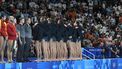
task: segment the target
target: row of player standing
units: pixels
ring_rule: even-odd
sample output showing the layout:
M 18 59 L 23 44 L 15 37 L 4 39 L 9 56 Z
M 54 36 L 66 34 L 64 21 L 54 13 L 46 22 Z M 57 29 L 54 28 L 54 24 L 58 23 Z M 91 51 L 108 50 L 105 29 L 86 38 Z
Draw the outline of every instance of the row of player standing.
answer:
M 69 23 L 67 24 L 60 21 L 61 22 L 53 22 L 55 21 L 48 22 L 48 20 L 45 20 L 41 22 L 35 25 L 34 24 L 33 33 L 33 39 L 35 40 L 35 44 L 36 50 L 38 61 L 42 59 L 48 60 L 49 59 L 63 59 L 74 58 L 72 59 L 77 58 L 81 58 L 81 42 L 82 32 L 81 34 L 82 29 L 81 29 L 80 25 L 76 24 L 77 25 Z
M 16 46 L 17 50 L 17 55 L 14 56 L 16 56 L 16 60 L 19 62 L 20 61 L 28 61 L 28 58 L 30 46 L 32 39 L 32 32 L 30 24 L 29 26 L 30 20 L 30 18 L 26 19 L 26 21 L 25 23 L 23 18 L 21 19 L 20 20 L 19 24 L 16 24 L 16 21 L 14 17 L 13 16 L 9 16 L 7 17 L 6 15 L 2 15 L 0 19 L 0 50 L 1 48 L 0 53 L 0 62 L 2 63 L 6 62 L 4 60 L 4 56 L 6 52 L 7 54 L 8 62 L 13 62 L 13 59 L 15 51 L 14 51 Z M 7 52 L 5 49 L 7 45 Z M 17 41 L 17 45 L 16 43 Z
M 24 19 L 26 18 L 20 18 L 19 24 L 16 25 L 17 33 L 18 31 L 18 36 L 17 40 L 18 48 L 17 52 L 16 59 L 18 62 L 22 62 L 29 61 L 29 60 L 28 57 L 29 59 L 30 50 L 31 46 L 30 48 L 32 41 L 32 37 L 33 39 L 32 34 L 32 30 L 30 25 L 31 21 L 31 19 L 30 18 Z
M 0 62 L 2 63 L 6 62 L 4 60 L 5 51 L 7 54 L 8 62 L 12 62 L 13 61 L 12 56 L 13 52 L 12 54 L 14 43 L 17 37 L 16 26 L 15 28 L 14 17 L 13 16 L 9 16 L 8 18 L 4 15 L 2 15 L 0 19 L 0 50 L 1 48 L 0 53 Z M 7 51 L 6 51 L 5 47 L 6 48 L 7 45 Z
M 9 42 L 7 41 L 9 41 L 7 37 L 8 37 L 8 35 L 2 36 L 4 35 L 0 35 L 0 39 L 1 43 L 0 42 L 1 52 L 1 61 L 4 62 L 4 57 L 5 47 L 6 45 L 8 49 L 7 53 L 8 53 L 7 57 L 8 55 L 8 62 L 13 62 L 13 57 L 12 59 L 13 55 L 12 56 L 13 52 L 14 54 L 13 49 L 15 45 L 15 42 L 17 42 L 17 52 L 16 59 L 18 62 L 29 61 L 29 59 L 28 61 L 30 51 L 28 50 L 30 50 L 30 46 L 32 41 L 32 37 L 35 41 L 35 46 L 37 51 L 37 55 L 38 59 L 40 57 L 46 59 L 50 59 L 69 58 L 71 55 L 73 58 L 73 54 L 75 58 L 76 57 L 75 55 L 79 53 L 74 53 L 75 51 L 81 51 L 76 49 L 81 49 L 79 44 L 79 48 L 75 49 L 75 46 L 72 46 L 75 44 L 71 44 L 76 42 L 73 42 L 71 35 L 72 35 L 70 31 L 71 31 L 73 27 L 72 26 L 74 25 L 67 25 L 67 28 L 63 23 L 59 23 L 53 22 L 55 23 L 50 23 L 46 21 L 43 21 L 43 22 L 36 25 L 33 29 L 33 38 L 32 36 L 32 32 L 30 24 L 31 23 L 31 19 L 30 18 L 24 19 L 26 18 L 20 18 L 19 21 L 18 25 L 14 20 L 15 19 L 12 15 L 12 19 L 9 21 L 11 21 L 10 25 L 6 23 L 6 18 L 4 19 L 3 17 L 2 22 L 3 20 L 2 24 L 5 23 L 5 28 L 7 28 L 7 26 L 11 26 L 11 24 L 14 28 L 15 29 L 10 28 L 9 30 L 13 31 L 15 32 L 9 35 L 15 36 L 14 37 L 14 38 L 11 42 L 10 40 L 10 44 L 8 44 Z M 1 30 L 2 31 L 8 34 L 7 30 L 5 29 L 7 31 Z M 65 41 L 68 41 L 69 39 L 69 46 L 68 44 L 67 46 L 68 42 Z M 63 35 L 66 33 L 68 35 Z M 3 26 L 4 25 L 0 26 L 3 27 Z M 2 34 L 1 31 L 0 34 Z M 80 55 L 81 52 L 79 52 Z M 64 32 L 67 31 L 69 32 Z M 66 36 L 68 37 L 63 37 Z

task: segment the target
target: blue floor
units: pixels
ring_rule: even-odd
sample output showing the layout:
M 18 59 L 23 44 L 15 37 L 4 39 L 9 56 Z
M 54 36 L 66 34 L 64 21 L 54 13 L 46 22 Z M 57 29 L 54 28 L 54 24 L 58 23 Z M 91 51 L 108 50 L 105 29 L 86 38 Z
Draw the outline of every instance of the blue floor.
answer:
M 73 60 L 59 61 L 55 61 L 41 62 L 34 62 L 20 63 L 15 62 L 13 63 L 8 63 L 0 64 L 0 69 L 122 69 L 122 59 L 120 58 L 116 58 L 114 59 L 102 59 L 88 60 Z

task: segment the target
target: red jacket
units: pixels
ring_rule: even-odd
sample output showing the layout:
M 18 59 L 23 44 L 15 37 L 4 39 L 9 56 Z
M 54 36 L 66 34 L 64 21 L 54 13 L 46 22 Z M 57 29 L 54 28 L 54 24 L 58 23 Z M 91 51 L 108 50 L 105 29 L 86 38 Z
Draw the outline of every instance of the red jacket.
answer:
M 7 29 L 7 23 L 2 21 L 1 22 L 1 27 L 0 36 L 4 36 L 4 37 L 8 36 Z
M 10 40 L 16 40 L 17 35 L 16 28 L 14 24 L 8 22 L 7 25 L 8 38 Z

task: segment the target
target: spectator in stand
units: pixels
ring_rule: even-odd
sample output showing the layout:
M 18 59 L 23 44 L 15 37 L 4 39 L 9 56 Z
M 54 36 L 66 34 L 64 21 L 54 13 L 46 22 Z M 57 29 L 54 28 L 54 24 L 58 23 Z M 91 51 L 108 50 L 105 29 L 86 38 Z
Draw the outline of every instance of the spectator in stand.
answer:
M 119 18 L 119 23 L 122 23 L 122 14 Z
M 122 57 L 122 42 L 120 42 L 120 44 L 118 48 L 119 50 L 119 55 L 121 59 Z

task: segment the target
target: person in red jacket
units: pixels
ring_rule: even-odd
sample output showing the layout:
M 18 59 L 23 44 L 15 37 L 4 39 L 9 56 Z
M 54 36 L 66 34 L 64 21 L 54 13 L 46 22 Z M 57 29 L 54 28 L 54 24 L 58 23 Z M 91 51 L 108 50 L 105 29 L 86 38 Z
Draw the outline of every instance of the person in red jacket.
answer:
M 1 29 L 2 23 L 2 19 L 0 19 L 0 54 L 1 58 L 0 59 L 0 63 L 2 60 L 2 49 L 3 41 L 3 37 L 1 35 Z
M 8 43 L 7 52 L 8 62 L 12 62 L 13 61 L 12 58 L 12 52 L 14 44 L 14 40 L 15 41 L 17 37 L 16 26 L 15 28 L 14 17 L 12 16 L 10 16 L 8 21 L 7 22 L 7 27 L 8 39 Z
M 0 62 L 4 63 L 4 52 L 7 40 L 8 36 L 7 31 L 7 25 L 5 21 L 6 20 L 6 16 L 4 15 L 3 15 L 1 20 L 0 21 L 0 26 L 1 24 L 0 29 L 0 53 L 1 59 L 0 57 Z

